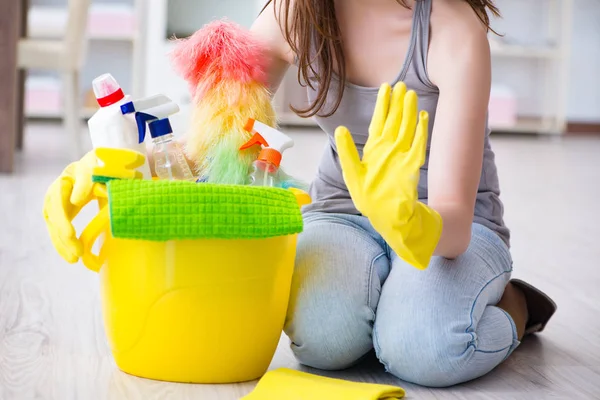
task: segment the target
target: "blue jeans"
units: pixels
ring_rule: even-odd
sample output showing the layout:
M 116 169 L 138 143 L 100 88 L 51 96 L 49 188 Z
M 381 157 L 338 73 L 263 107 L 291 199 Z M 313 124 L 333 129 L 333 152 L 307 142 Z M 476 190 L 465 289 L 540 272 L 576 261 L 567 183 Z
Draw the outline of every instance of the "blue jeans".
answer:
M 388 246 L 365 217 L 339 214 L 310 213 L 305 215 L 305 230 L 299 237 L 297 258 L 285 331 L 291 341 L 292 350 L 300 363 L 317 369 L 338 370 L 352 366 L 374 348 L 378 358 L 390 373 L 405 381 L 432 387 L 445 387 L 471 380 L 486 374 L 502 362 L 519 344 L 513 320 L 505 311 L 495 306 L 499 301 L 510 278 L 512 265 L 509 249 L 496 233 L 481 225 L 473 224 L 472 239 L 467 251 L 453 260 L 435 256 L 427 270 L 418 270 L 401 260 Z

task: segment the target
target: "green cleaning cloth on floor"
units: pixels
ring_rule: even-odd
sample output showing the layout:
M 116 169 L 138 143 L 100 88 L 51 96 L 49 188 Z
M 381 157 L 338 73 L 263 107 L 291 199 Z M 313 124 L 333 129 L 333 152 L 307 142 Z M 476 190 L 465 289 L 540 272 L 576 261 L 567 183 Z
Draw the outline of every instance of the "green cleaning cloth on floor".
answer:
M 402 399 L 405 395 L 405 391 L 400 387 L 367 383 L 360 383 L 318 376 L 299 371 L 282 368 L 268 372 L 262 377 L 254 391 L 242 399 L 245 400 L 389 400 Z
M 112 235 L 117 238 L 159 241 L 197 239 L 259 239 L 301 233 L 303 226 L 302 215 L 295 196 L 291 191 L 277 188 L 234 185 L 199 184 L 185 181 L 160 181 L 120 179 L 107 182 L 110 212 L 110 222 Z

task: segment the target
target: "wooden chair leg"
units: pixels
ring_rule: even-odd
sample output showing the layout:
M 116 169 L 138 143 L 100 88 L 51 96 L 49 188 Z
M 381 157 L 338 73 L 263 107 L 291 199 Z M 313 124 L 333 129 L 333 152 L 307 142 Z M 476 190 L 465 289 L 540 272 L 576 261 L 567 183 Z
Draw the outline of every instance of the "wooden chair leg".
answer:
M 81 105 L 79 87 L 79 75 L 77 71 L 71 71 L 63 73 L 64 105 L 63 116 L 65 129 L 70 138 L 72 153 L 75 159 L 79 159 L 83 154 L 83 150 L 81 138 Z
M 16 122 L 15 131 L 16 135 L 15 140 L 15 146 L 17 150 L 23 150 L 24 136 L 25 112 L 25 85 L 27 73 L 23 68 L 18 71 L 17 83 L 16 114 Z
M 25 114 L 25 87 L 27 72 L 25 69 L 19 69 L 17 80 L 17 89 L 16 108 L 17 118 L 15 128 L 16 137 L 15 138 L 15 148 L 20 151 L 24 148 L 24 136 Z M 20 1 L 22 9 L 20 16 L 20 37 L 24 38 L 28 36 L 28 13 L 30 0 L 22 0 Z
M 13 173 L 14 168 L 16 111 L 15 104 L 16 95 L 17 63 L 17 45 L 20 32 L 19 24 L 21 20 L 22 6 L 21 1 L 3 2 L 3 9 L 0 13 L 0 49 L 2 49 L 2 59 L 0 63 L 0 174 L 9 173 Z

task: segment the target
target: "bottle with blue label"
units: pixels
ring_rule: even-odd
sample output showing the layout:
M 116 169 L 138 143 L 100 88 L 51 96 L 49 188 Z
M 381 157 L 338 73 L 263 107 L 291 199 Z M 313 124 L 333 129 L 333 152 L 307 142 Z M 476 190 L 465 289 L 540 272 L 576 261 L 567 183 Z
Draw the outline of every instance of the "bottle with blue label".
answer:
M 179 143 L 175 140 L 171 124 L 167 117 L 178 112 L 179 108 L 175 103 L 171 102 L 145 110 L 144 112 L 136 112 L 136 120 L 141 141 L 145 136 L 147 123 L 154 146 L 152 150 L 155 167 L 155 173 L 160 179 L 171 180 L 179 180 L 194 181 L 196 180 L 188 164 L 183 151 Z

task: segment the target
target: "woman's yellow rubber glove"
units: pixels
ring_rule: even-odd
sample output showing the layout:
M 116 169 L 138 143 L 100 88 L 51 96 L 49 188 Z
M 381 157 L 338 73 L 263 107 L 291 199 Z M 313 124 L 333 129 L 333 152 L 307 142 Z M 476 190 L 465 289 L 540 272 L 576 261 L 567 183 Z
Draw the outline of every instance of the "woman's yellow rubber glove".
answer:
M 72 221 L 84 206 L 92 200 L 94 184 L 92 180 L 93 171 L 97 164 L 97 158 L 94 151 L 89 151 L 82 159 L 67 166 L 60 176 L 53 182 L 46 192 L 43 209 L 44 216 L 49 234 L 53 244 L 58 253 L 69 263 L 76 263 L 82 254 L 82 243 L 78 240 Z
M 428 114 L 423 110 L 419 115 L 417 94 L 413 91 L 407 91 L 405 84 L 400 81 L 392 90 L 389 84 L 382 85 L 379 91 L 375 109 L 369 129 L 369 137 L 363 151 L 362 161 L 350 133 L 344 126 L 338 127 L 335 133 L 336 144 L 344 179 L 356 207 L 370 222 L 399 257 L 408 263 L 419 269 L 426 269 L 438 243 L 442 230 L 442 218 L 437 212 L 418 200 L 419 171 L 425 160 L 428 131 Z

